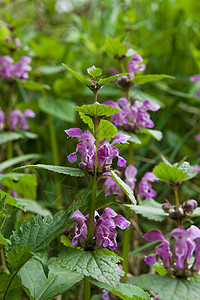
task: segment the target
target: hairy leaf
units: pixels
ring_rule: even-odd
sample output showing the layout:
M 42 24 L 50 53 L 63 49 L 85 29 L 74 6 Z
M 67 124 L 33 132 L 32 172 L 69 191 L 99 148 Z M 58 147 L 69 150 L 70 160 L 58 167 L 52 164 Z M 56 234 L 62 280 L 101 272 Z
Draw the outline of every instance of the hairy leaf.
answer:
M 90 86 L 92 85 L 92 81 L 88 78 L 85 76 L 84 76 L 68 67 L 67 65 L 63 64 L 62 65 L 66 68 L 67 68 L 68 71 L 77 79 L 82 83 L 86 85 L 86 86 Z
M 136 84 L 143 84 L 156 81 L 168 78 L 173 79 L 175 78 L 172 76 L 161 74 L 149 74 L 147 75 L 143 75 L 137 76 L 132 78 L 131 81 Z
M 157 295 L 158 295 L 160 299 L 165 300 L 195 300 L 199 299 L 199 289 L 200 285 L 196 283 L 191 282 L 190 280 L 186 280 L 174 278 L 166 275 L 166 276 L 155 275 L 149 274 L 143 274 L 145 275 L 137 276 L 133 276 L 128 278 L 128 281 L 135 285 L 136 285 L 146 290 L 152 291 Z
M 134 205 L 136 204 L 136 200 L 133 193 L 132 189 L 113 171 L 111 171 L 110 174 L 111 177 L 120 187 L 129 198 Z
M 94 66 L 91 67 L 87 69 L 88 74 L 92 76 L 93 77 L 99 77 L 102 73 L 102 69 L 100 68 L 98 68 Z
M 160 141 L 162 139 L 163 135 L 161 131 L 149 129 L 148 128 L 144 128 L 139 131 L 142 133 L 144 133 L 153 137 L 157 140 Z
M 37 159 L 42 157 L 42 155 L 38 154 L 34 154 L 34 153 L 32 154 L 27 154 L 15 157 L 11 159 L 5 161 L 1 163 L 0 164 L 0 171 L 2 171 L 12 166 L 28 160 L 33 159 Z
M 98 85 L 102 86 L 111 82 L 122 76 L 127 75 L 129 75 L 129 73 L 122 73 L 118 74 L 111 76 L 107 78 L 100 79 L 97 83 L 98 83 Z
M 110 291 L 110 292 L 124 300 L 150 300 L 150 295 L 144 291 L 140 288 L 136 286 L 131 284 L 127 284 L 119 283 L 113 288 L 113 287 L 108 285 L 108 284 L 103 283 L 94 281 L 95 280 L 90 280 L 92 283 L 103 289 Z
M 30 165 L 22 166 L 18 168 L 13 169 L 16 170 L 18 170 L 27 168 L 42 169 L 43 169 L 55 172 L 55 173 L 59 173 L 76 177 L 81 177 L 85 176 L 85 173 L 81 170 L 78 168 L 64 167 L 60 166 L 46 165 L 40 164 L 36 164 L 38 165 Z
M 54 297 L 58 295 L 63 293 L 68 290 L 73 286 L 79 283 L 85 277 L 81 274 L 67 270 L 57 265 L 55 259 L 51 259 L 48 264 L 49 273 L 47 278 L 42 267 L 41 263 L 34 259 L 31 259 L 22 267 L 18 274 L 20 280 L 26 291 L 28 291 L 28 295 L 32 297 L 32 299 L 37 300 L 46 300 Z
M 156 206 L 138 205 L 130 205 L 126 204 L 125 206 L 129 207 L 130 209 L 134 211 L 138 214 L 140 214 L 145 217 L 152 220 L 159 221 L 163 221 L 163 220 L 168 214 L 163 211 L 162 208 L 154 207 Z
M 58 264 L 67 269 L 72 271 L 76 271 L 89 277 L 90 276 L 95 279 L 110 284 L 108 285 L 115 286 L 121 277 L 124 273 L 118 266 L 117 263 L 121 260 L 116 256 L 111 254 L 109 255 L 96 251 L 85 251 L 77 249 L 67 248 L 67 250 L 59 255 L 57 260 Z
M 12 141 L 28 137 L 26 138 L 34 139 L 38 137 L 38 135 L 27 131 L 28 132 L 24 131 L 17 131 L 19 132 L 11 131 L 8 131 L 4 132 L 0 132 L 0 145 L 9 141 Z
M 99 124 L 99 141 L 103 141 L 101 140 L 106 139 L 109 141 L 110 141 L 111 137 L 114 137 L 117 133 L 117 128 L 109 121 L 105 120 L 101 120 Z
M 95 104 L 97 103 L 90 105 L 83 105 L 80 107 L 75 107 L 75 111 L 76 110 L 80 113 L 82 113 L 89 116 L 98 116 L 100 117 L 109 116 L 113 114 L 115 114 L 119 112 L 119 109 L 110 105 L 109 106 L 101 104 Z

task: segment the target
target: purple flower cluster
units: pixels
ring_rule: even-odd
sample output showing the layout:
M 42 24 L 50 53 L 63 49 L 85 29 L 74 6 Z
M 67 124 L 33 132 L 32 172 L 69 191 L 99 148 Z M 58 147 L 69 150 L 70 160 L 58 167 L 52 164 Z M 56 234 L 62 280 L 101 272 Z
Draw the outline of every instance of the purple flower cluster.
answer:
M 146 197 L 144 198 L 149 199 L 156 196 L 158 194 L 152 189 L 152 185 L 151 182 L 159 181 L 159 179 L 151 172 L 146 172 L 142 179 L 141 180 L 138 186 L 138 194 L 142 197 Z
M 28 71 L 30 71 L 32 69 L 30 65 L 29 65 L 31 61 L 31 58 L 27 56 L 22 56 L 19 62 L 14 63 L 13 59 L 9 56 L 7 55 L 0 58 L 0 77 L 2 77 L 5 79 L 14 79 L 16 78 L 22 80 L 26 80 L 28 77 Z
M 95 213 L 93 233 L 94 249 L 105 248 L 109 247 L 109 249 L 113 251 L 116 249 L 117 245 L 116 239 L 117 235 L 115 228 L 118 227 L 121 229 L 127 228 L 130 224 L 130 222 L 126 220 L 123 216 L 119 215 L 113 210 L 110 208 L 106 208 L 101 216 L 97 212 Z M 70 220 L 75 220 L 76 222 L 74 228 L 67 228 L 64 234 L 68 235 L 73 236 L 72 241 L 72 245 L 79 245 L 83 248 L 85 248 L 86 244 L 87 232 L 89 219 L 89 215 L 85 216 L 78 210 L 71 216 Z
M 89 168 L 89 169 L 93 168 L 95 160 L 96 151 L 97 151 L 98 163 L 98 171 L 105 170 L 109 172 L 112 161 L 115 157 L 118 157 L 117 165 L 122 168 L 126 164 L 126 160 L 119 155 L 119 151 L 116 147 L 112 146 L 117 143 L 126 144 L 130 137 L 124 134 L 116 134 L 111 144 L 105 139 L 99 142 L 98 149 L 96 149 L 95 140 L 94 136 L 88 131 L 83 132 L 78 128 L 72 128 L 65 131 L 69 137 L 74 138 L 78 138 L 79 143 L 76 147 L 76 151 L 67 156 L 69 162 L 73 163 L 77 161 L 77 153 L 81 153 L 81 161 L 78 166 L 82 169 Z
M 160 180 L 151 172 L 146 172 L 145 174 L 139 183 L 138 188 L 138 195 L 143 198 L 149 199 L 156 196 L 157 195 L 156 191 L 152 189 L 152 185 L 151 182 L 154 182 Z M 137 181 L 136 177 L 135 177 L 137 173 L 137 168 L 132 165 L 130 165 L 125 168 L 124 172 L 125 178 L 125 183 L 130 186 L 133 191 L 135 187 L 135 182 Z M 122 196 L 123 194 L 121 189 L 117 183 L 110 177 L 109 177 L 105 180 L 104 184 L 106 187 L 105 193 L 106 195 L 110 195 L 110 193 L 117 194 L 119 195 L 117 196 Z
M 19 109 L 15 109 L 11 112 L 9 121 L 7 121 L 8 116 L 2 110 L 0 106 L 0 131 L 2 131 L 6 128 L 6 124 L 9 123 L 9 127 L 10 129 L 15 131 L 20 129 L 27 130 L 29 129 L 29 127 L 27 123 L 27 118 L 31 118 L 35 117 L 35 114 L 32 110 L 28 109 L 25 110 L 23 114 Z
M 155 127 L 153 122 L 150 118 L 150 114 L 146 111 L 157 111 L 160 107 L 159 105 L 149 100 L 146 100 L 143 102 L 136 100 L 132 106 L 131 105 L 127 98 L 123 97 L 116 102 L 112 101 L 112 100 L 104 102 L 105 105 L 112 105 L 120 110 L 119 113 L 112 115 L 111 120 L 112 123 L 118 128 L 122 128 L 131 131 L 136 131 L 146 127 L 149 128 Z
M 143 237 L 144 239 L 150 242 L 158 241 L 163 242 L 156 247 L 156 253 L 148 256 L 145 258 L 145 262 L 150 265 L 155 264 L 156 260 L 156 256 L 160 257 L 163 263 L 164 268 L 171 274 L 173 274 L 178 277 L 182 277 L 185 278 L 189 276 L 197 274 L 200 270 L 200 229 L 193 225 L 186 230 L 181 226 L 175 229 L 171 232 L 170 237 L 173 237 L 176 241 L 173 248 L 173 254 L 170 250 L 170 246 L 168 241 L 164 237 L 162 233 L 158 230 L 153 230 L 147 233 Z M 194 260 L 192 263 L 191 260 L 194 256 Z
M 6 42 L 10 43 L 14 43 L 14 44 L 17 48 L 21 48 L 22 46 L 21 42 L 19 38 L 15 38 L 12 40 L 13 39 L 9 36 L 8 35 L 5 39 Z
M 190 81 L 195 82 L 200 82 L 200 75 L 199 74 L 195 74 L 197 75 L 194 75 L 190 77 Z M 200 97 L 200 86 L 199 89 L 195 94 L 196 97 Z

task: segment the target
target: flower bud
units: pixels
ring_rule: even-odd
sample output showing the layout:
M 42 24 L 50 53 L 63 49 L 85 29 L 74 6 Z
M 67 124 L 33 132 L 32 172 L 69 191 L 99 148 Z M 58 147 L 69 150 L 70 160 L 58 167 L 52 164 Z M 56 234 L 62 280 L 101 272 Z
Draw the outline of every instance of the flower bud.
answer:
M 192 199 L 187 201 L 186 201 L 184 205 L 184 206 L 187 211 L 188 212 L 192 212 L 197 206 L 197 201 Z
M 182 207 L 180 207 L 176 210 L 175 214 L 177 218 L 180 218 L 184 216 L 184 211 Z
M 176 218 L 175 209 L 171 208 L 170 210 L 169 208 L 169 217 L 173 219 L 175 219 Z
M 164 203 L 162 204 L 162 208 L 165 212 L 169 212 L 169 211 L 171 207 L 172 206 L 168 203 Z

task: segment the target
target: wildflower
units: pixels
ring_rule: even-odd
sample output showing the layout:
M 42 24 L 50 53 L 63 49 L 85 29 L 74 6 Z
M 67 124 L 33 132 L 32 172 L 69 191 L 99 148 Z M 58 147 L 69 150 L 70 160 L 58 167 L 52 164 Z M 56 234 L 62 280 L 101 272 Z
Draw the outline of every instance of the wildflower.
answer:
M 30 65 L 29 65 L 31 61 L 31 58 L 27 56 L 22 56 L 19 61 L 19 62 L 14 63 L 13 59 L 9 56 L 7 55 L 0 58 L 0 77 L 2 77 L 6 79 L 13 79 L 18 78 L 16 79 L 26 80 L 28 77 L 28 71 L 30 71 L 32 69 Z
M 78 128 L 73 128 L 64 131 L 71 137 L 74 138 L 78 138 L 79 143 L 76 147 L 76 151 L 67 156 L 68 160 L 72 163 L 77 162 L 77 153 L 81 153 L 81 161 L 78 166 L 83 169 L 88 168 L 90 169 L 93 168 L 95 159 L 96 151 L 95 139 L 93 135 L 88 131 L 83 132 Z M 99 142 L 97 151 L 98 163 L 98 167 L 99 171 L 104 169 L 109 170 L 112 163 L 112 160 L 116 157 L 118 157 L 117 165 L 122 168 L 126 164 L 126 160 L 119 156 L 119 151 L 116 147 L 112 146 L 117 143 L 125 144 L 130 138 L 129 136 L 118 133 L 114 138 L 111 144 L 105 139 Z
M 198 165 L 194 165 L 193 167 L 195 171 L 199 173 L 200 171 L 200 166 Z
M 109 249 L 113 251 L 116 249 L 117 245 L 116 239 L 117 235 L 115 228 L 118 227 L 121 229 L 127 228 L 130 224 L 130 222 L 126 220 L 123 216 L 119 215 L 113 210 L 110 208 L 106 208 L 101 216 L 97 212 L 95 213 L 93 235 L 94 249 L 105 248 L 109 247 Z M 85 248 L 86 242 L 88 225 L 89 219 L 89 215 L 85 216 L 78 210 L 71 216 L 70 220 L 75 220 L 76 222 L 74 228 L 68 228 L 65 232 L 66 236 L 67 235 L 73 236 L 72 241 L 72 245 L 79 245 L 83 248 Z
M 35 113 L 32 110 L 28 109 L 25 110 L 23 114 L 19 109 L 15 109 L 11 112 L 10 119 L 10 128 L 15 131 L 19 129 L 28 130 L 29 128 L 28 124 L 27 123 L 27 118 L 31 118 L 35 117 Z
M 200 269 L 200 229 L 193 225 L 186 230 L 181 226 L 175 229 L 170 233 L 170 237 L 172 237 L 176 240 L 173 251 L 174 256 L 170 250 L 169 242 L 167 241 L 159 230 L 153 230 L 145 234 L 143 238 L 149 242 L 158 241 L 163 242 L 156 247 L 156 253 L 145 258 L 145 262 L 150 265 L 154 264 L 156 261 L 156 256 L 160 257 L 163 263 L 163 266 L 172 274 L 178 277 L 187 277 L 196 274 Z M 194 255 L 195 257 L 194 261 L 191 264 L 191 259 Z
M 195 82 L 200 82 L 200 75 L 199 74 L 195 74 L 197 75 L 194 75 L 190 77 L 190 81 Z M 200 89 L 198 89 L 198 90 L 195 94 L 196 97 L 200 97 Z
M 144 71 L 146 67 L 145 64 L 138 65 L 140 64 L 137 63 L 141 63 L 143 61 L 142 57 L 138 54 L 134 54 L 128 64 L 128 69 L 130 74 L 130 78 L 133 78 L 134 77 L 136 72 L 140 71 Z
M 146 197 L 144 198 L 149 199 L 156 196 L 157 195 L 156 191 L 152 189 L 152 185 L 151 182 L 154 182 L 160 180 L 151 172 L 146 172 L 139 184 L 138 187 L 138 194 L 142 197 Z
M 132 107 L 130 103 L 127 98 L 123 97 L 116 102 L 112 101 L 107 101 L 103 103 L 106 105 L 112 105 L 120 110 L 119 113 L 112 115 L 111 120 L 111 121 L 115 127 L 120 128 L 124 128 L 122 129 L 133 131 L 137 131 L 145 127 L 150 128 L 154 127 L 154 123 L 153 122 L 150 118 L 150 114 L 146 111 L 157 111 L 160 107 L 159 105 L 149 100 L 146 100 L 143 102 L 136 100 Z
M 6 120 L 5 114 L 2 110 L 0 106 L 0 132 L 4 130 L 5 124 L 5 118 Z

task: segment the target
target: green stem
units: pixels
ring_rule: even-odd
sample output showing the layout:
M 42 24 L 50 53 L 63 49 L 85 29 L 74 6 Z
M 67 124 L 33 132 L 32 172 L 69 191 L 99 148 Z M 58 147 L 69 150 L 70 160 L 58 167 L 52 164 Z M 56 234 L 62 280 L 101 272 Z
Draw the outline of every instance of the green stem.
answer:
M 178 193 L 178 186 L 174 186 L 173 188 L 175 197 L 175 201 L 176 209 L 178 209 L 180 205 Z
M 14 87 L 14 83 L 10 83 L 9 88 L 8 101 L 7 118 L 7 126 L 10 131 L 10 119 L 13 103 L 13 95 Z M 7 144 L 7 158 L 8 160 L 13 158 L 13 152 L 12 145 L 12 141 L 8 141 Z M 13 170 L 11 169 L 13 168 L 9 168 L 9 171 Z
M 84 279 L 84 300 L 90 300 L 91 298 L 91 283 L 87 280 L 86 276 Z
M 16 270 L 13 274 L 6 288 L 4 295 L 3 300 L 6 300 L 8 292 L 13 280 L 14 280 L 15 277 L 19 270 Z
M 123 243 L 122 256 L 123 260 L 122 265 L 123 270 L 125 273 L 121 280 L 122 283 L 127 283 L 127 279 L 128 265 L 128 260 L 129 248 L 130 238 L 131 230 L 131 226 L 130 226 L 125 230 L 124 235 Z M 126 215 L 126 219 L 128 219 L 130 216 L 130 209 L 127 209 Z
M 53 119 L 51 115 L 47 114 L 47 117 L 49 129 L 50 135 L 51 145 L 53 157 L 53 161 L 54 165 L 59 165 L 59 161 L 58 150 L 57 142 L 55 130 L 53 122 Z M 62 200 L 62 192 L 60 183 L 58 175 L 56 173 L 52 176 L 54 176 L 55 181 L 56 195 L 57 193 L 58 202 L 61 209 L 63 205 Z
M 129 148 L 128 159 L 129 165 L 133 165 L 134 161 L 134 143 L 133 142 L 129 142 Z
M 87 241 L 87 246 L 88 248 L 92 248 L 93 242 L 93 232 L 94 220 L 95 214 L 96 200 L 97 182 L 97 177 L 95 173 L 94 176 L 92 178 L 92 191 L 90 207 L 89 222 L 88 226 Z

